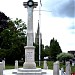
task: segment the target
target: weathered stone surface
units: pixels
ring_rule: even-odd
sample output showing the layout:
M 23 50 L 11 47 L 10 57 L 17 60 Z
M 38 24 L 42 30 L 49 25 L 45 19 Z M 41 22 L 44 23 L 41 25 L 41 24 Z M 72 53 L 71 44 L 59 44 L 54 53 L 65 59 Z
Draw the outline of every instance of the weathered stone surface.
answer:
M 65 69 L 61 68 L 61 75 L 64 75 L 64 70 Z
M 71 71 L 70 62 L 66 62 L 66 75 L 71 75 Z
M 5 69 L 5 60 L 2 60 L 3 65 L 3 69 Z
M 18 69 L 18 60 L 15 60 L 15 69 Z
M 59 61 L 56 61 L 53 65 L 53 75 L 59 75 Z
M 3 62 L 0 62 L 0 75 L 3 75 Z
M 46 59 L 45 61 L 44 59 L 44 69 L 47 69 L 48 68 L 47 63 Z
M 23 64 L 23 68 L 26 69 L 32 69 L 30 68 L 35 69 L 36 69 L 36 66 L 34 58 L 35 60 L 35 49 L 33 45 L 34 38 L 33 37 L 33 10 L 38 4 L 39 3 L 32 1 L 34 0 L 29 0 L 28 2 L 24 2 L 24 4 L 23 5 L 27 8 L 28 14 L 27 27 L 27 46 L 25 46 L 25 63 Z

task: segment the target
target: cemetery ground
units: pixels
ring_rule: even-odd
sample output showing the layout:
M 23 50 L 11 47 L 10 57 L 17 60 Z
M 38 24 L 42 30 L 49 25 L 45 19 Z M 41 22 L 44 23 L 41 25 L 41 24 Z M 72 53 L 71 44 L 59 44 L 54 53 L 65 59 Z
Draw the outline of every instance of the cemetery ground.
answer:
M 54 70 L 53 69 L 53 63 L 55 62 L 51 61 L 47 61 L 48 69 Z M 16 67 L 13 65 L 6 64 L 5 69 L 14 69 Z M 74 66 L 70 65 L 71 67 L 71 73 L 75 72 L 75 64 Z M 42 68 L 43 70 L 43 61 L 41 61 L 41 66 L 39 67 L 37 63 L 39 62 L 36 62 L 37 68 Z M 60 69 L 63 67 L 65 71 L 65 65 L 62 64 L 64 63 L 60 63 Z M 20 63 L 19 68 L 23 67 L 22 63 L 21 65 Z

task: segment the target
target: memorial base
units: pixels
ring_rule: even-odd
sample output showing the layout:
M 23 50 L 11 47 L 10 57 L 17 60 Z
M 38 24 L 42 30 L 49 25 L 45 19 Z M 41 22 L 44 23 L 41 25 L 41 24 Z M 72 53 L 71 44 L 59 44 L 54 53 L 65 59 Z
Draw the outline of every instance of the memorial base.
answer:
M 31 69 L 27 69 L 19 68 L 17 72 L 13 72 L 14 74 L 19 75 L 43 75 L 44 74 L 45 75 L 46 73 L 47 72 L 42 72 L 42 69 L 41 68 Z
M 26 62 L 23 64 L 23 68 L 26 69 L 36 69 L 36 63 L 34 62 Z
M 35 55 L 35 47 L 33 46 L 25 46 L 25 61 L 23 65 L 23 68 L 26 69 L 36 69 L 36 63 L 34 61 L 35 57 L 34 53 Z

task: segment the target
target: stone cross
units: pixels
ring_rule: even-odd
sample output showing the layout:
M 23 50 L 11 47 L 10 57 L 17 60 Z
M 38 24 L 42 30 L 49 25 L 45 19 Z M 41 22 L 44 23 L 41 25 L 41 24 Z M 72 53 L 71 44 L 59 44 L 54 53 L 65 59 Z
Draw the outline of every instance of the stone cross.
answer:
M 28 14 L 28 18 L 27 22 L 28 20 L 27 25 L 27 46 L 25 46 L 25 62 L 23 66 L 24 69 L 32 69 L 36 68 L 36 65 L 34 61 L 35 57 L 34 58 L 35 50 L 34 52 L 35 48 L 33 45 L 33 39 L 34 41 L 33 34 L 33 9 L 37 7 L 35 6 L 38 6 L 38 3 L 33 1 L 34 0 L 29 0 L 28 2 L 24 2 L 23 4 L 25 8 L 27 8 Z

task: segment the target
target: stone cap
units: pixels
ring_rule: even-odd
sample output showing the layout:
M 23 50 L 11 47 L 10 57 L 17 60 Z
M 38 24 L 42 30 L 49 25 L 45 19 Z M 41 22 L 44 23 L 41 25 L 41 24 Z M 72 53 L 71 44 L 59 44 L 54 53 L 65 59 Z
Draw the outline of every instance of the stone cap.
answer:
M 27 2 L 23 2 L 23 5 L 26 9 L 28 7 Z M 38 2 L 34 2 L 33 8 L 37 8 L 35 7 L 38 6 Z

